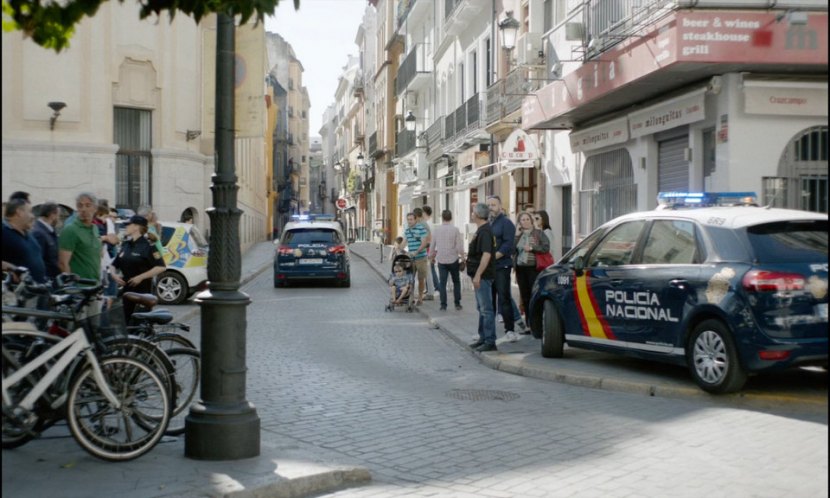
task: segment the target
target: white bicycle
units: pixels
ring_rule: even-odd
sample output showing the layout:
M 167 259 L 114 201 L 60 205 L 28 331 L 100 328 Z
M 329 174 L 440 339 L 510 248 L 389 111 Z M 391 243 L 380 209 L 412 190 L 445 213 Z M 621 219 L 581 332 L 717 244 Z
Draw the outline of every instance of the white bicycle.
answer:
M 55 405 L 55 399 L 66 396 L 66 417 L 71 434 L 84 450 L 99 458 L 111 461 L 127 461 L 141 456 L 157 444 L 167 428 L 172 411 L 169 386 L 156 370 L 141 359 L 124 355 L 96 356 L 95 333 L 88 316 L 79 322 L 80 328 L 63 339 L 38 331 L 26 322 L 2 322 L 2 424 L 4 443 L 17 437 L 24 441 L 38 432 L 39 412 Z M 84 290 L 91 296 L 101 289 Z M 34 352 L 29 346 L 39 344 Z

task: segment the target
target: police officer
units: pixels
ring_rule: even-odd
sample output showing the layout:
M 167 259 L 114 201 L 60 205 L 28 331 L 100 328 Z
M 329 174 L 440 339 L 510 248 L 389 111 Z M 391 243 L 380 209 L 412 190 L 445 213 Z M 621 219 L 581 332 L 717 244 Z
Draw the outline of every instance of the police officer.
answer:
M 150 242 L 146 236 L 148 229 L 148 220 L 142 216 L 134 215 L 128 221 L 125 233 L 125 238 L 117 255 L 110 268 L 111 274 L 119 286 L 123 287 L 125 291 L 148 293 L 152 292 L 152 279 L 166 269 L 162 256 L 154 244 Z M 124 301 L 125 316 L 128 321 L 137 305 L 130 301 Z M 117 276 L 115 269 L 120 270 L 122 275 Z

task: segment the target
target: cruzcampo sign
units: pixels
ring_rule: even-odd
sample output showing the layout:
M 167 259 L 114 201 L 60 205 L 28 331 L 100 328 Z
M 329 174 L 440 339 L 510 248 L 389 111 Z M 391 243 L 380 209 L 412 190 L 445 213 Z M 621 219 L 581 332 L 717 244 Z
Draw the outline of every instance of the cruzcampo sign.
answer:
M 526 133 L 523 129 L 516 128 L 508 137 L 504 142 L 499 157 L 501 161 L 519 162 L 532 161 L 540 158 L 539 149 L 535 139 Z

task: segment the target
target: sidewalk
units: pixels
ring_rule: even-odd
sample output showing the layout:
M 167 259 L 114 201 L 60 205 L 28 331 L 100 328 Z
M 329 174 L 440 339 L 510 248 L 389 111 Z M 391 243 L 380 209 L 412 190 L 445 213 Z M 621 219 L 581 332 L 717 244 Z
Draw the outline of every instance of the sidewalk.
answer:
M 4 450 L 2 461 L 2 488 L 4 496 L 31 498 L 44 496 L 83 497 L 97 495 L 125 498 L 168 497 L 275 497 L 290 498 L 311 496 L 369 482 L 372 478 L 366 468 L 343 462 L 341 456 L 265 429 L 260 430 L 260 457 L 230 461 L 201 461 L 184 458 L 184 437 L 166 437 L 148 453 L 133 461 L 107 464 L 81 450 L 63 422 L 48 430 L 40 438 L 14 450 Z M 241 280 L 243 285 L 272 266 L 274 246 L 272 242 L 261 242 L 250 248 L 242 257 Z M 200 307 L 191 300 L 187 304 L 169 307 L 177 321 L 192 321 L 198 318 Z
M 713 397 L 698 388 L 685 368 L 629 358 L 622 356 L 566 347 L 565 359 L 549 359 L 541 357 L 541 342 L 530 335 L 521 335 L 519 342 L 500 344 L 498 352 L 474 353 L 483 364 L 491 368 L 514 374 L 584 387 L 641 394 L 645 395 L 695 399 L 756 408 L 783 407 L 814 411 L 826 414 L 828 409 L 827 372 L 792 371 L 762 378 L 752 378 L 741 393 Z M 477 314 L 474 295 L 469 285 L 462 285 L 462 311 L 455 311 L 450 301 L 448 311 L 439 311 L 439 300 L 424 302 L 418 309 L 428 320 L 429 326 L 440 329 L 463 348 L 477 339 Z M 351 255 L 361 257 L 385 280 L 392 269 L 387 257 L 391 246 L 384 248 L 382 264 L 378 243 L 357 242 L 350 245 Z M 503 337 L 503 325 L 497 323 L 497 338 Z M 519 302 L 518 289 L 514 284 L 513 289 L 514 298 Z M 453 298 L 448 284 L 448 301 Z M 462 274 L 462 280 L 469 283 L 469 278 Z

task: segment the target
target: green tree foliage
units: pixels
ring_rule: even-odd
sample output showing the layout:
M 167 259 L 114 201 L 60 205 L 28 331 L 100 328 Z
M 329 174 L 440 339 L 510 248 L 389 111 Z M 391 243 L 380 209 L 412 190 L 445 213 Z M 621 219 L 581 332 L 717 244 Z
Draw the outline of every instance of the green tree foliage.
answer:
M 59 52 L 68 46 L 76 25 L 86 17 L 94 16 L 100 5 L 108 0 L 3 0 L 3 31 L 21 31 L 39 45 Z M 166 11 L 172 20 L 178 11 L 190 16 L 198 23 L 204 16 L 213 13 L 224 13 L 238 18 L 240 24 L 245 24 L 252 16 L 259 22 L 263 22 L 266 15 L 271 15 L 281 0 L 137 0 L 140 5 L 140 20 L 154 15 L 159 16 Z M 300 0 L 293 0 L 295 10 L 299 8 Z

